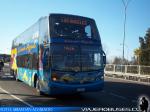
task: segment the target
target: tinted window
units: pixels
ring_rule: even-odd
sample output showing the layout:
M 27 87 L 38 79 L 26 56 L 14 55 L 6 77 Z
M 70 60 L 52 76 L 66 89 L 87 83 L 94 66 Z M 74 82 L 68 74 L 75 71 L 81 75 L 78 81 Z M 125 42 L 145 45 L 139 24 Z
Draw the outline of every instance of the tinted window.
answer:
M 75 16 L 53 15 L 51 17 L 50 31 L 51 37 L 63 37 L 67 38 L 84 39 L 86 38 L 98 40 L 100 39 L 94 20 L 82 17 Z
M 38 67 L 38 59 L 37 54 L 33 53 L 35 54 L 29 54 L 17 56 L 17 66 L 19 67 L 31 69 L 37 69 Z
M 102 65 L 101 56 L 101 52 L 100 47 L 96 46 L 83 46 L 79 47 L 78 45 L 54 45 L 52 46 L 51 47 L 51 51 L 52 55 L 51 56 L 52 64 L 52 68 L 57 70 L 66 71 L 92 71 L 101 69 Z

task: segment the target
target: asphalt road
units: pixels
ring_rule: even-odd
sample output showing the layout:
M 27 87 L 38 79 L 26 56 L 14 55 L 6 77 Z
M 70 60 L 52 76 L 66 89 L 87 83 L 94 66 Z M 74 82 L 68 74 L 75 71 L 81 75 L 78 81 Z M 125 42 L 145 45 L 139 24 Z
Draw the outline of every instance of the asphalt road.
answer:
M 105 86 L 103 91 L 91 93 L 86 93 L 70 95 L 49 96 L 38 96 L 35 89 L 29 86 L 22 82 L 16 82 L 10 74 L 6 74 L 2 73 L 0 75 L 0 106 L 24 106 L 28 107 L 43 106 L 72 106 L 91 107 L 137 107 L 139 100 L 140 97 L 144 95 L 145 96 L 149 99 L 150 99 L 150 85 L 138 84 L 135 82 L 117 79 L 107 78 L 105 78 Z

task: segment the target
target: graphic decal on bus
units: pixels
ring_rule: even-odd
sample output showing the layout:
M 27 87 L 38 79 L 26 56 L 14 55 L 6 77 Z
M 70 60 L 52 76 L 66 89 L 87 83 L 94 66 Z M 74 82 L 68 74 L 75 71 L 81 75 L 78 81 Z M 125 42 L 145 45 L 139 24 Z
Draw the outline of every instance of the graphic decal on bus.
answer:
M 16 48 L 15 48 L 11 50 L 11 69 L 17 70 L 17 61 L 16 63 L 17 50 Z

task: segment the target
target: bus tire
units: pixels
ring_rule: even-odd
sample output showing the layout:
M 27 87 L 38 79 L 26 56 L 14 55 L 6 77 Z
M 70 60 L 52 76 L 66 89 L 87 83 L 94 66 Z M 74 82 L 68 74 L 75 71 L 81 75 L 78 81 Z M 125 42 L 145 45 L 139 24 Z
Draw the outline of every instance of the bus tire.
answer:
M 36 81 L 36 85 L 35 86 L 37 94 L 38 95 L 43 95 L 43 93 L 40 88 L 41 88 L 41 86 L 39 82 L 39 79 L 37 77 Z

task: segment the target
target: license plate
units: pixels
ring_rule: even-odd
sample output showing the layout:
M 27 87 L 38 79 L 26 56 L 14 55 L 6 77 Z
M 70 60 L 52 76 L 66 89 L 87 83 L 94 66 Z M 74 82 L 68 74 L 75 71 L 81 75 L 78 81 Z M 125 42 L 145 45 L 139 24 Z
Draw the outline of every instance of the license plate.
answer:
M 78 87 L 77 92 L 84 92 L 85 90 L 85 88 L 79 88 Z

